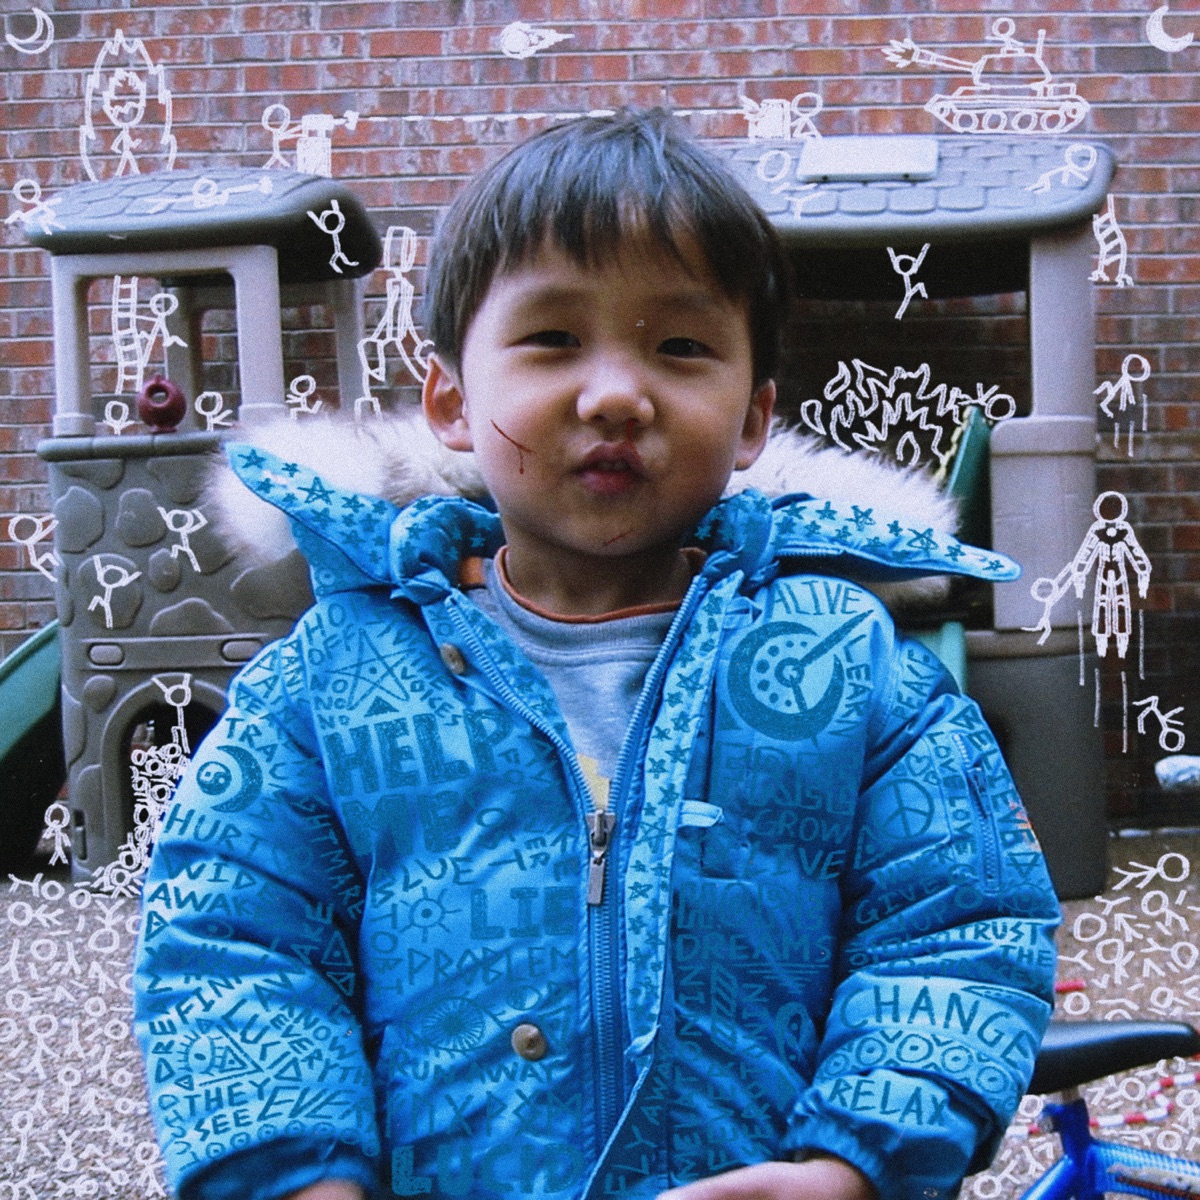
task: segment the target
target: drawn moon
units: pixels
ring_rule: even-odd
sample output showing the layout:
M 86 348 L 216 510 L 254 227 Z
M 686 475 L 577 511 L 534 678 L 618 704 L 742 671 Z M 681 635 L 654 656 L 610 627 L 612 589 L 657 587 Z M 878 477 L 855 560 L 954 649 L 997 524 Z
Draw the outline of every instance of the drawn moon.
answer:
M 241 771 L 241 786 L 236 794 L 229 799 L 213 806 L 215 811 L 224 812 L 238 812 L 249 806 L 261 794 L 263 778 L 261 768 L 252 754 L 243 747 L 224 743 L 218 749 L 236 762 Z
M 40 53 L 49 47 L 54 41 L 54 27 L 47 13 L 34 6 L 30 11 L 37 23 L 34 33 L 26 38 L 16 38 L 10 33 L 6 33 L 5 38 L 9 45 L 20 53 L 32 55 Z
M 1167 35 L 1162 22 L 1169 12 L 1169 5 L 1163 4 L 1148 17 L 1146 23 L 1146 35 L 1149 42 L 1155 47 L 1167 53 L 1176 53 L 1185 49 L 1191 45 L 1194 39 L 1194 34 L 1190 33 L 1178 38 Z

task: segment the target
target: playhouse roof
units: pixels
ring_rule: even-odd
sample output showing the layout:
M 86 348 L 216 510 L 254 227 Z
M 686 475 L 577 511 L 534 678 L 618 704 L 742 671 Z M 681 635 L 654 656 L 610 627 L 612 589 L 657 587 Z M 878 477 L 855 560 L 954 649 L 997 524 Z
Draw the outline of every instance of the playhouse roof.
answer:
M 178 170 L 125 176 L 75 185 L 47 199 L 47 219 L 26 222 L 28 240 L 54 254 L 100 254 L 242 245 L 274 245 L 278 251 L 281 282 L 315 282 L 368 274 L 383 257 L 379 237 L 357 196 L 342 184 L 324 177 L 281 170 L 212 167 L 202 170 Z M 336 271 L 330 262 L 334 228 L 343 254 Z
M 1022 239 L 1081 222 L 1101 208 L 1117 164 L 1112 151 L 1096 140 L 979 134 L 938 136 L 884 135 L 783 140 L 754 140 L 721 147 L 740 179 L 766 212 L 790 248 Z

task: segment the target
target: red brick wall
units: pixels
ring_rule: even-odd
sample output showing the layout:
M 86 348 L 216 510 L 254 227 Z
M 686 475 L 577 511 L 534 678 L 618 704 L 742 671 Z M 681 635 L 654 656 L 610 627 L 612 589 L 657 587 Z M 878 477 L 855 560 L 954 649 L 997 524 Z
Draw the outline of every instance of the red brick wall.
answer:
M 1073 82 L 1093 107 L 1079 134 L 1107 140 L 1121 164 L 1114 188 L 1135 287 L 1097 287 L 1099 378 L 1115 378 L 1124 356 L 1136 350 L 1151 362 L 1149 426 L 1132 461 L 1100 439 L 1100 484 L 1129 494 L 1131 519 L 1152 559 L 1147 667 L 1164 709 L 1181 704 L 1200 750 L 1200 699 L 1193 648 L 1200 629 L 1200 348 L 1200 4 L 1179 0 L 1166 22 L 1169 34 L 1197 33 L 1197 44 L 1171 55 L 1147 44 L 1148 0 L 1025 0 L 1005 6 L 946 0 L 657 0 L 395 0 L 375 3 L 129 4 L 104 8 L 53 0 L 54 43 L 39 54 L 22 54 L 0 41 L 4 104 L 0 133 L 1 216 L 20 207 L 9 191 L 20 178 L 35 178 L 46 196 L 85 177 L 78 156 L 85 81 L 105 39 L 118 28 L 143 39 L 173 92 L 179 167 L 263 164 L 271 146 L 260 119 L 266 105 L 283 101 L 293 113 L 359 111 L 357 130 L 334 132 L 334 170 L 361 194 L 380 228 L 403 222 L 422 234 L 415 282 L 437 214 L 467 176 L 552 115 L 630 104 L 662 103 L 691 111 L 688 122 L 703 137 L 739 138 L 747 133 L 739 97 L 761 100 L 815 90 L 824 102 L 815 124 L 823 134 L 942 131 L 922 106 L 933 93 L 965 82 L 953 73 L 890 66 L 880 49 L 903 37 L 969 61 L 993 47 L 984 40 L 995 17 L 1012 16 L 1017 38 L 1031 45 L 1045 28 L 1047 64 L 1059 79 Z M 25 244 L 20 220 L 0 229 L 0 515 L 48 512 L 44 469 L 33 449 L 47 430 L 53 402 L 47 256 Z M 0 520 L 0 650 L 7 652 L 54 614 L 48 585 L 7 538 L 7 520 Z M 1111 813 L 1126 820 L 1195 816 L 1157 799 L 1149 772 L 1160 751 L 1150 738 L 1135 739 L 1130 755 L 1113 754 Z M 289 375 L 309 368 L 332 399 L 331 338 L 317 329 L 322 314 L 303 309 L 288 315 Z M 498 53 L 499 33 L 516 19 L 570 33 L 571 38 L 521 61 Z M 6 32 L 20 40 L 35 29 L 26 0 L 2 0 Z M 978 327 L 982 344 L 1011 344 L 1013 314 L 1000 305 L 992 334 Z M 205 328 L 208 354 L 229 357 L 232 338 L 216 319 Z M 104 299 L 98 288 L 92 318 L 97 364 L 103 361 Z M 96 390 L 112 390 L 112 367 L 96 366 Z M 228 369 L 210 386 L 236 387 Z

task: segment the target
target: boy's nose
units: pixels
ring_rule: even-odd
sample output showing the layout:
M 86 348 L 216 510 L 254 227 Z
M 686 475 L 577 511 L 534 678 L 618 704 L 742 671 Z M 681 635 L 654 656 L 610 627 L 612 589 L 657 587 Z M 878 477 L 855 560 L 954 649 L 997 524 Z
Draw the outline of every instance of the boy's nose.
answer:
M 578 417 L 585 423 L 601 423 L 622 426 L 632 420 L 641 425 L 649 425 L 654 417 L 654 405 L 642 374 L 633 363 L 626 360 L 610 360 L 596 364 L 578 398 L 577 407 Z

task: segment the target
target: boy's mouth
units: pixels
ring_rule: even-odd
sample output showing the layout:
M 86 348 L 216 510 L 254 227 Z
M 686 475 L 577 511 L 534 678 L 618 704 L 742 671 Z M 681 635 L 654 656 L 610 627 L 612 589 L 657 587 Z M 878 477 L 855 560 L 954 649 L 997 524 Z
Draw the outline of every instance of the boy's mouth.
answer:
M 645 468 L 640 455 L 632 442 L 606 443 L 595 447 L 585 456 L 576 472 L 589 490 L 605 495 L 619 494 L 630 489 L 645 476 Z

